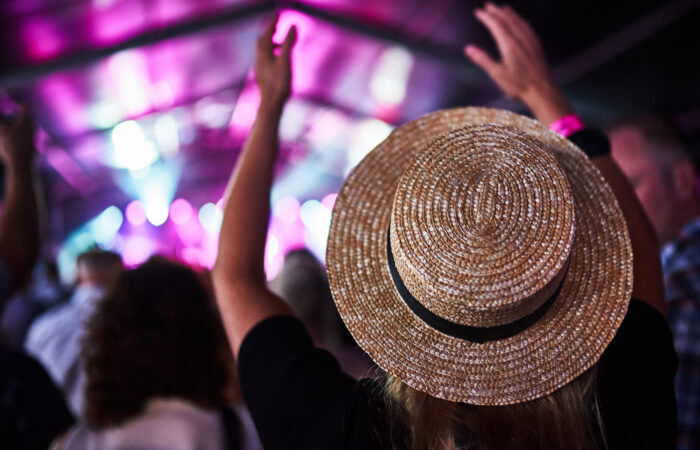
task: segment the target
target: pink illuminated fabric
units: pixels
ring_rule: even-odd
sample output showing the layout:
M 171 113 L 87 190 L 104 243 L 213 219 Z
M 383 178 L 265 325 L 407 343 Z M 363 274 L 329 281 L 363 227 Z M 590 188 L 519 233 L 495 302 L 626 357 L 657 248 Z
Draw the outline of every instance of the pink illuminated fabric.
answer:
M 554 131 L 565 137 L 572 135 L 572 134 L 585 128 L 585 126 L 583 122 L 579 116 L 575 114 L 571 114 L 560 118 L 550 124 L 549 128 Z

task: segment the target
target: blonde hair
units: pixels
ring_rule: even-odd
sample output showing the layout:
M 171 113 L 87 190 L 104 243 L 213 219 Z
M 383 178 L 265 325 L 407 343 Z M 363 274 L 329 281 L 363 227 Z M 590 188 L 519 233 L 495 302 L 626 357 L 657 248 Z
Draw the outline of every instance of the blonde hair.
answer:
M 392 447 L 419 450 L 455 450 L 460 448 L 484 450 L 489 449 L 527 449 L 552 450 L 556 449 L 587 450 L 598 448 L 592 418 L 596 418 L 599 427 L 600 423 L 595 400 L 595 380 L 597 371 L 595 366 L 568 384 L 547 396 L 531 401 L 505 406 L 482 406 L 451 402 L 434 397 L 410 387 L 394 377 L 388 376 L 384 393 L 389 399 L 389 404 L 395 405 L 391 413 Z

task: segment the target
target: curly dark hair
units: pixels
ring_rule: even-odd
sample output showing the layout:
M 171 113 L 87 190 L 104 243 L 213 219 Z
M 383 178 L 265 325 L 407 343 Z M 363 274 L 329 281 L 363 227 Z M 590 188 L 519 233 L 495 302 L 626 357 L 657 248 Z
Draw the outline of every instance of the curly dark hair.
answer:
M 82 349 L 87 378 L 85 420 L 92 429 L 116 426 L 140 413 L 148 400 L 155 397 L 176 397 L 188 400 L 204 408 L 219 408 L 227 405 L 227 393 L 231 380 L 231 354 L 226 343 L 222 325 L 211 298 L 206 292 L 195 272 L 188 267 L 159 258 L 153 258 L 136 269 L 123 272 L 116 283 L 99 304 L 88 325 L 87 335 Z

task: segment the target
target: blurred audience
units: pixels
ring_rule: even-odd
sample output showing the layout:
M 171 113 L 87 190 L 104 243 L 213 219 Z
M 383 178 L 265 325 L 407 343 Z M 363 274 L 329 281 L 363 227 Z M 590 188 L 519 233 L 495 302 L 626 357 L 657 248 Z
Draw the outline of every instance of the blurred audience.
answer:
M 28 281 L 38 255 L 39 247 L 39 213 L 34 165 L 33 125 L 25 108 L 15 119 L 0 122 L 0 159 L 6 169 L 6 182 L 2 216 L 0 220 L 0 310 L 11 293 Z M 43 368 L 35 361 L 20 352 L 11 350 L 0 340 L 0 447 L 10 449 L 45 449 L 58 433 L 69 426 L 74 420 L 59 391 Z
M 96 249 L 82 254 L 78 257 L 76 286 L 68 303 L 53 308 L 42 315 L 33 323 L 27 335 L 25 346 L 27 353 L 33 356 L 43 364 L 55 382 L 62 390 L 74 414 L 81 416 L 83 411 L 85 375 L 80 356 L 80 350 L 87 322 L 95 308 L 97 301 L 101 299 L 105 291 L 123 270 L 123 264 L 120 256 L 114 253 Z
M 177 449 L 206 449 L 239 448 L 241 430 L 236 416 L 228 407 L 232 399 L 232 361 L 221 324 L 211 300 L 194 271 L 184 266 L 158 258 L 153 258 L 135 270 L 123 272 L 96 308 L 95 313 L 89 322 L 82 354 L 84 359 L 87 378 L 84 418 L 55 444 L 55 448 L 80 449 L 162 448 Z
M 324 267 L 308 249 L 299 249 L 291 251 L 285 255 L 284 263 L 279 273 L 270 283 L 270 288 L 289 304 L 296 316 L 303 322 L 316 345 L 329 351 L 336 357 L 345 372 L 357 378 L 365 377 L 376 366 L 357 345 L 345 326 L 334 304 Z
M 28 330 L 35 319 L 50 308 L 68 300 L 70 293 L 62 284 L 59 278 L 58 268 L 54 260 L 44 259 L 39 261 L 34 268 L 31 281 L 25 288 L 17 292 L 9 299 L 0 319 L 0 332 L 4 335 L 7 344 L 16 349 L 22 349 Z
M 674 343 L 679 361 L 676 382 L 679 430 L 678 449 L 700 449 L 700 195 L 697 190 L 697 172 L 691 156 L 689 147 L 681 134 L 671 122 L 660 117 L 647 115 L 624 119 L 610 126 L 607 131 L 611 139 L 613 156 L 633 185 L 636 193 L 652 223 L 659 238 L 665 287 L 667 316 L 674 338 Z

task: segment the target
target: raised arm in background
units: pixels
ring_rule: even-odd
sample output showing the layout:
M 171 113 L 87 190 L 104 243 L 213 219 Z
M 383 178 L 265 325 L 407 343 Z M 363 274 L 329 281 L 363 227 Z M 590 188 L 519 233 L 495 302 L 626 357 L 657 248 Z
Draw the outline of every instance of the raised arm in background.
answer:
M 33 139 L 34 128 L 26 108 L 23 108 L 12 123 L 0 123 L 0 158 L 5 166 L 5 196 L 2 206 L 2 216 L 0 220 L 0 260 L 6 265 L 10 279 L 10 289 L 16 289 L 27 281 L 38 256 L 39 248 L 39 219 L 36 183 L 33 166 L 35 154 Z M 4 299 L 0 298 L 0 308 Z
M 465 46 L 465 53 L 472 62 L 483 69 L 507 96 L 520 100 L 530 109 L 538 120 L 547 125 L 560 118 L 573 113 L 573 109 L 563 93 L 556 84 L 546 61 L 539 39 L 529 24 L 508 6 L 498 6 L 489 3 L 482 9 L 477 9 L 474 14 L 490 31 L 499 49 L 501 60 L 496 61 L 480 48 L 470 45 Z M 592 161 L 612 188 L 623 212 L 629 229 L 634 257 L 633 269 L 634 279 L 632 296 L 647 303 L 665 315 L 663 282 L 656 235 L 651 224 L 627 179 L 609 154 L 593 157 Z
M 255 68 L 261 99 L 255 122 L 227 187 L 222 225 L 220 234 L 217 259 L 212 273 L 216 297 L 231 346 L 236 357 L 243 338 L 257 323 L 271 316 L 291 313 L 287 305 L 267 288 L 264 267 L 264 254 L 270 210 L 269 200 L 275 162 L 278 154 L 278 130 L 283 107 L 290 93 L 291 69 L 291 51 L 296 39 L 296 29 L 292 27 L 281 45 L 275 45 L 272 40 L 277 20 L 275 16 L 258 40 Z

